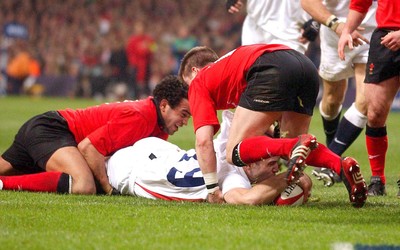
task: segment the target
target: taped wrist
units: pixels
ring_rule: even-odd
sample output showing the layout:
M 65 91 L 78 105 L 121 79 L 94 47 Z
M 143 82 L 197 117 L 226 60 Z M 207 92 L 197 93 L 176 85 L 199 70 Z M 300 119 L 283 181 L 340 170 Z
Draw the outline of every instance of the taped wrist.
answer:
M 218 182 L 217 174 L 216 172 L 213 172 L 209 173 L 203 174 L 203 178 L 207 189 L 208 193 L 212 194 L 219 189 Z
M 340 23 L 338 18 L 334 15 L 332 15 L 326 20 L 325 25 L 331 29 L 331 30 L 336 31 L 337 28 L 339 24 Z

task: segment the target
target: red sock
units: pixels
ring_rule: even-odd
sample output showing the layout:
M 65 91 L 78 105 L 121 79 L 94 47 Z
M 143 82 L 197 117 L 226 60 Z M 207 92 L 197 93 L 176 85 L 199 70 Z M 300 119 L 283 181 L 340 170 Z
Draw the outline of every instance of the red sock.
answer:
M 258 136 L 256 137 L 248 138 L 243 140 L 240 144 L 239 152 L 240 158 L 243 162 L 247 164 L 251 163 L 274 156 L 280 156 L 286 159 L 288 159 L 291 151 L 293 147 L 297 142 L 299 138 L 271 138 L 267 136 Z
M 366 142 L 368 157 L 372 174 L 372 176 L 378 176 L 380 177 L 383 184 L 387 183 L 386 182 L 385 176 L 384 174 L 386 154 L 388 147 L 388 139 L 387 135 L 379 137 L 373 137 L 366 135 Z
M 306 164 L 311 166 L 324 168 L 328 168 L 333 170 L 339 175 L 340 175 L 341 167 L 341 158 L 324 145 L 323 144 L 319 144 L 317 148 L 312 151 L 309 155 L 306 160 Z
M 16 176 L 0 176 L 0 179 L 3 183 L 3 190 L 31 191 L 32 192 L 51 192 L 68 193 L 69 187 L 69 175 L 59 172 L 42 172 L 42 173 L 22 175 Z

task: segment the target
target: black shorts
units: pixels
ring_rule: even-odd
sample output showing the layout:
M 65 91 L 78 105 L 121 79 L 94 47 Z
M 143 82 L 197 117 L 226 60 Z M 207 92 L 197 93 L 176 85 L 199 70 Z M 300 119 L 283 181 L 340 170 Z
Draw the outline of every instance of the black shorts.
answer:
M 246 79 L 248 84 L 239 102 L 239 106 L 256 111 L 292 111 L 312 116 L 315 105 L 319 89 L 319 79 L 318 72 L 314 64 L 305 55 L 293 50 L 281 50 L 270 53 L 265 53 L 257 59 L 247 74 Z
M 369 53 L 368 60 L 366 67 L 366 72 L 365 83 L 379 83 L 383 81 L 391 78 L 400 75 L 400 50 L 396 51 L 392 51 L 383 45 L 381 43 L 381 38 L 387 35 L 392 30 L 380 29 L 375 29 L 371 37 Z
M 77 146 L 74 136 L 69 129 L 66 120 L 56 111 L 50 111 L 43 114 L 35 116 L 26 122 L 20 129 L 16 135 L 13 144 L 3 153 L 2 157 L 10 163 L 16 169 L 25 173 L 35 173 L 44 171 L 48 160 L 57 149 L 68 146 Z

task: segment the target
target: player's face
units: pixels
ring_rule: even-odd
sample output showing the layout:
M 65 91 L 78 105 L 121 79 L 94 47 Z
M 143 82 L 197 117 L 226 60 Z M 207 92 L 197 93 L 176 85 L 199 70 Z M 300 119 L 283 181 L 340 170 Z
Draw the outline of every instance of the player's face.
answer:
M 267 159 L 263 160 L 250 164 L 248 170 L 247 174 L 249 178 L 252 182 L 259 182 L 269 178 L 273 176 L 278 172 L 279 172 L 279 167 L 278 163 L 279 159 L 278 155 Z
M 169 104 L 162 105 L 160 109 L 165 123 L 164 131 L 170 135 L 174 134 L 179 128 L 185 125 L 187 125 L 189 119 L 191 115 L 189 105 L 189 101 L 186 99 L 182 99 L 182 100 L 178 106 L 176 106 L 173 110 Z

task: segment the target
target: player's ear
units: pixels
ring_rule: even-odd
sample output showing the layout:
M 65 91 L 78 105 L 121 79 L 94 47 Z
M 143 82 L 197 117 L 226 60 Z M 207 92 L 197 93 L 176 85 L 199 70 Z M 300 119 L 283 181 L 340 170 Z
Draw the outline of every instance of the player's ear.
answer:
M 166 99 L 162 99 L 160 102 L 159 107 L 161 112 L 165 111 L 166 108 L 169 103 Z

